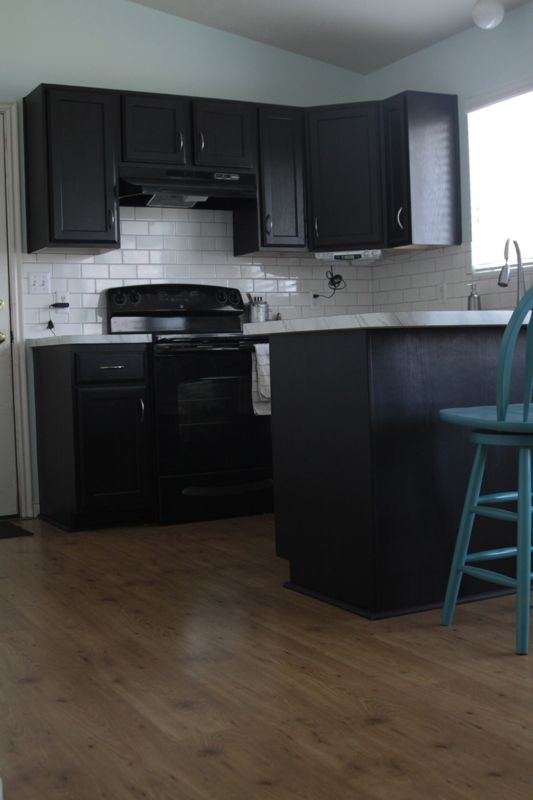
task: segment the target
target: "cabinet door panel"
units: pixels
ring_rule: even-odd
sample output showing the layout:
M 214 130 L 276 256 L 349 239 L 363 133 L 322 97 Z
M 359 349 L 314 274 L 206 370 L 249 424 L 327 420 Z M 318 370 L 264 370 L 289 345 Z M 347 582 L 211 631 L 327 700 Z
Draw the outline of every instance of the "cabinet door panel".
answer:
M 452 245 L 461 243 L 461 218 L 457 96 L 445 94 L 409 91 L 388 99 L 383 103 L 387 205 L 387 242 L 389 246 L 412 244 L 419 245 Z
M 53 243 L 69 242 L 115 244 L 119 242 L 116 190 L 116 160 L 115 151 L 118 98 L 109 93 L 74 90 L 49 90 L 48 132 L 50 151 L 50 178 L 52 201 L 51 237 Z
M 123 160 L 129 162 L 187 164 L 189 160 L 190 132 L 190 103 L 182 98 L 175 97 L 143 95 L 124 95 L 122 99 L 123 143 Z
M 384 124 L 385 158 L 387 201 L 387 217 L 388 245 L 395 246 L 411 243 L 410 216 L 409 155 L 408 150 L 405 105 L 404 97 L 396 97 L 384 103 Z
M 81 387 L 77 391 L 79 448 L 80 504 L 82 510 L 95 510 L 109 508 L 113 510 L 143 508 L 149 504 L 150 482 L 150 461 L 148 441 L 148 423 L 147 392 L 143 386 L 109 387 Z
M 228 167 L 252 168 L 255 163 L 256 135 L 255 107 L 226 101 L 195 101 L 194 106 L 195 162 L 201 165 Z
M 379 104 L 364 103 L 347 106 L 312 110 L 309 115 L 311 160 L 312 232 L 314 248 L 380 246 L 383 241 L 383 201 Z
M 303 162 L 303 114 L 300 110 L 264 108 L 260 110 L 261 211 L 262 242 L 264 246 L 305 246 Z

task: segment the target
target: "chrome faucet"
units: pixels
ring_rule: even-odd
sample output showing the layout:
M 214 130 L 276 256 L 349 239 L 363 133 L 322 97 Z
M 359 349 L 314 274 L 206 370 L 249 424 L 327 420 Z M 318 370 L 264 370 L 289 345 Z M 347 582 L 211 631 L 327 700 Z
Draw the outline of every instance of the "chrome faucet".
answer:
M 517 305 L 525 292 L 525 282 L 523 266 L 520 248 L 517 241 L 513 239 L 513 243 L 515 248 L 517 261 Z M 511 278 L 511 267 L 508 262 L 509 260 L 509 251 L 511 240 L 509 237 L 505 242 L 504 255 L 505 263 L 499 274 L 498 281 L 498 285 L 502 287 L 506 287 L 509 285 Z

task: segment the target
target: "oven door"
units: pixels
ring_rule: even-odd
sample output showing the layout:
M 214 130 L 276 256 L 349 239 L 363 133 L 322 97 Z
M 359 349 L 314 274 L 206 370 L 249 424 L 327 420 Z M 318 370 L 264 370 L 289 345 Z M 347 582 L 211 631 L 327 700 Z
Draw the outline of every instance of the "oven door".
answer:
M 261 512 L 272 509 L 271 451 L 270 418 L 254 416 L 251 399 L 251 345 L 213 345 L 207 346 L 179 346 L 175 348 L 155 348 L 154 359 L 155 418 L 159 511 L 159 522 L 167 522 L 213 518 Z

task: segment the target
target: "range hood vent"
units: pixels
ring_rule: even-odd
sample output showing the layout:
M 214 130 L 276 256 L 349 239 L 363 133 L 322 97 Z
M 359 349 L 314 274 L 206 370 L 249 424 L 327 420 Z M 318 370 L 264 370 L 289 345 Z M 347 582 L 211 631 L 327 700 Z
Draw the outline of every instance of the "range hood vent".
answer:
M 330 261 L 347 261 L 359 264 L 368 264 L 373 263 L 383 257 L 383 250 L 373 249 L 375 250 L 343 251 L 319 252 L 314 253 L 316 259 Z
M 255 199 L 257 192 L 256 176 L 252 173 L 215 171 L 196 169 L 179 169 L 141 166 L 137 167 L 129 167 L 120 168 L 119 194 L 121 205 L 184 208 L 191 208 L 195 206 L 215 208 L 231 208 L 239 199 Z

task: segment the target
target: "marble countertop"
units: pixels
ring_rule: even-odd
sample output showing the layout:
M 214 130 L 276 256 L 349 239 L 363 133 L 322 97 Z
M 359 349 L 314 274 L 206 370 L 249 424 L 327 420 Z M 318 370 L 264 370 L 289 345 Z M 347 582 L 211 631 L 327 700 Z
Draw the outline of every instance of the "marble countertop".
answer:
M 506 326 L 513 311 L 506 310 L 468 311 L 453 311 L 382 312 L 309 318 L 300 318 L 259 323 L 245 323 L 243 330 L 246 335 L 269 335 L 289 333 L 374 328 L 496 326 Z M 148 343 L 152 341 L 151 334 L 119 334 L 103 335 L 74 335 L 52 336 L 26 340 L 25 345 L 30 348 L 70 344 L 126 344 Z
M 465 310 L 444 310 L 440 311 L 383 312 L 308 318 L 300 318 L 259 323 L 245 323 L 243 333 L 258 335 L 270 335 L 288 333 L 373 328 L 453 327 L 476 326 L 505 326 L 511 317 L 512 310 L 469 311 Z
M 152 341 L 151 334 L 121 334 L 105 335 L 76 335 L 52 336 L 33 339 L 29 339 L 25 341 L 26 347 L 33 348 L 38 347 L 58 345 L 97 344 L 129 344 L 148 343 Z

